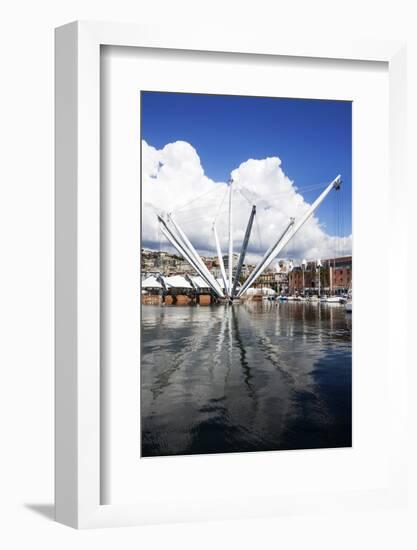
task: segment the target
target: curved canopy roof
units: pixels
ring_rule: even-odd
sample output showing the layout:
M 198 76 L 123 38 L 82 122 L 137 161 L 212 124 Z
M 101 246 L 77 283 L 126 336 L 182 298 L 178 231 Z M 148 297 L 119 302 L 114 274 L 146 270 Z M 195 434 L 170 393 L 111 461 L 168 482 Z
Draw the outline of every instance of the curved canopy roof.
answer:
M 176 276 L 164 277 L 163 278 L 164 284 L 165 284 L 167 288 L 183 288 L 192 289 L 192 287 L 185 277 L 178 275 L 174 275 Z
M 206 282 L 201 276 L 193 276 L 195 277 L 191 277 L 192 282 L 194 286 L 198 289 L 210 289 L 210 287 Z
M 150 276 L 148 277 L 142 281 L 142 288 L 156 288 L 161 289 L 163 288 L 161 283 L 159 282 L 158 281 L 155 276 Z

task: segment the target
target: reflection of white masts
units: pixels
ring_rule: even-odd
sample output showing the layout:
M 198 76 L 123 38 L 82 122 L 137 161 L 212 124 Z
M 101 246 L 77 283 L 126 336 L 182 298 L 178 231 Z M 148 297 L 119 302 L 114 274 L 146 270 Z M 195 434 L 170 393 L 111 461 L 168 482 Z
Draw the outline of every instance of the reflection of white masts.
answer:
M 188 262 L 218 296 L 224 299 L 224 295 L 219 285 L 200 258 L 188 239 L 171 217 L 170 216 L 166 222 L 161 216 L 158 216 L 162 233 L 173 246 Z M 171 221 L 171 227 L 169 224 Z
M 273 260 L 295 235 L 301 228 L 327 196 L 333 188 L 337 190 L 340 188 L 341 181 L 341 177 L 339 174 L 327 187 L 309 208 L 305 215 L 293 226 L 294 221 L 292 221 L 278 241 L 274 246 L 272 250 L 270 248 L 255 269 L 241 288 L 236 297 L 240 297 L 247 288 L 255 282 L 256 278 L 258 278 Z M 293 229 L 289 234 L 288 230 L 292 225 Z
M 230 179 L 229 184 L 229 247 L 228 262 L 229 280 L 228 293 L 231 297 L 232 289 L 233 265 L 233 245 L 232 222 L 232 186 L 234 180 Z
M 215 224 L 213 224 L 213 231 L 215 239 L 217 254 L 220 266 L 223 283 L 226 294 L 229 295 L 228 288 L 228 284 L 227 277 L 224 265 L 222 253 L 216 229 Z

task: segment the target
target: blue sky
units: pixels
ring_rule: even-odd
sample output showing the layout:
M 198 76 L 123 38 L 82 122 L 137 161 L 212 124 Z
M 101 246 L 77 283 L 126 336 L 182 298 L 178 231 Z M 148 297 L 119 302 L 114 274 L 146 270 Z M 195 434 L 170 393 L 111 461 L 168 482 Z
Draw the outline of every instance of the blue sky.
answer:
M 349 235 L 351 231 L 351 158 L 352 154 L 351 103 L 344 101 L 251 97 L 149 92 L 141 92 L 142 118 L 141 138 L 158 149 L 178 140 L 188 141 L 197 151 L 206 175 L 215 181 L 227 181 L 232 170 L 250 158 L 259 159 L 278 155 L 282 162 L 281 166 L 286 175 L 294 182 L 307 202 L 312 202 L 319 191 L 303 192 L 303 187 L 330 182 L 338 173 L 342 175 L 343 183 L 339 198 L 332 192 L 316 213 L 331 234 Z M 337 201 L 344 212 L 336 216 Z

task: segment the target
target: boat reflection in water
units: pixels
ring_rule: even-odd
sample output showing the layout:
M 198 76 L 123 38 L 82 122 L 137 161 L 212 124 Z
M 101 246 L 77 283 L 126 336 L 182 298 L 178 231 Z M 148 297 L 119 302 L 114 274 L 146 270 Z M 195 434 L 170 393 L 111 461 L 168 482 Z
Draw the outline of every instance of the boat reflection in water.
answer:
M 142 457 L 152 456 L 339 447 L 351 447 L 351 321 L 344 308 L 304 303 L 257 303 L 231 306 L 179 307 L 142 306 L 141 412 L 142 428 Z

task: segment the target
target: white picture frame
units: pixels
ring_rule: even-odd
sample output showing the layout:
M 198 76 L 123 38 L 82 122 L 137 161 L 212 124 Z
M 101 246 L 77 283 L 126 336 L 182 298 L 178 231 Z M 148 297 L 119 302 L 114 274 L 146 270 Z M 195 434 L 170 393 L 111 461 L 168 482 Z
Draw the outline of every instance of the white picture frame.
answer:
M 403 216 L 400 189 L 405 187 L 406 116 L 405 101 L 406 60 L 404 43 L 380 40 L 331 42 L 307 39 L 290 42 L 268 34 L 249 37 L 243 30 L 220 30 L 213 35 L 211 29 L 195 29 L 184 34 L 168 28 L 106 23 L 75 22 L 56 29 L 56 352 L 56 520 L 77 528 L 129 525 L 158 520 L 145 515 L 134 504 L 102 505 L 100 494 L 101 415 L 100 386 L 100 108 L 100 49 L 102 45 L 188 50 L 343 60 L 380 61 L 388 63 L 390 89 L 389 94 L 390 183 L 393 191 L 392 211 L 395 222 L 395 238 L 405 242 L 406 224 Z M 392 469 L 397 473 L 391 476 L 382 500 L 381 493 L 357 496 L 370 505 L 378 499 L 390 504 L 402 502 L 406 491 L 406 475 L 399 472 L 405 458 L 403 448 L 399 448 Z M 404 390 L 406 382 L 406 337 L 404 333 L 397 342 L 397 353 L 399 388 Z M 294 494 L 288 496 L 287 504 L 266 502 L 258 508 L 261 516 L 267 509 L 276 514 L 292 508 L 298 497 Z M 304 510 L 336 506 L 335 499 L 323 493 L 318 502 L 316 495 L 306 499 Z M 396 392 L 391 405 L 396 411 L 396 422 L 405 422 L 406 412 L 401 393 Z M 404 304 L 400 299 L 389 304 L 391 314 L 402 316 Z M 350 497 L 341 494 L 336 503 L 343 509 Z M 171 520 L 186 519 L 172 509 Z M 218 503 L 217 516 L 221 516 L 222 504 Z M 210 517 L 210 510 L 201 512 Z

